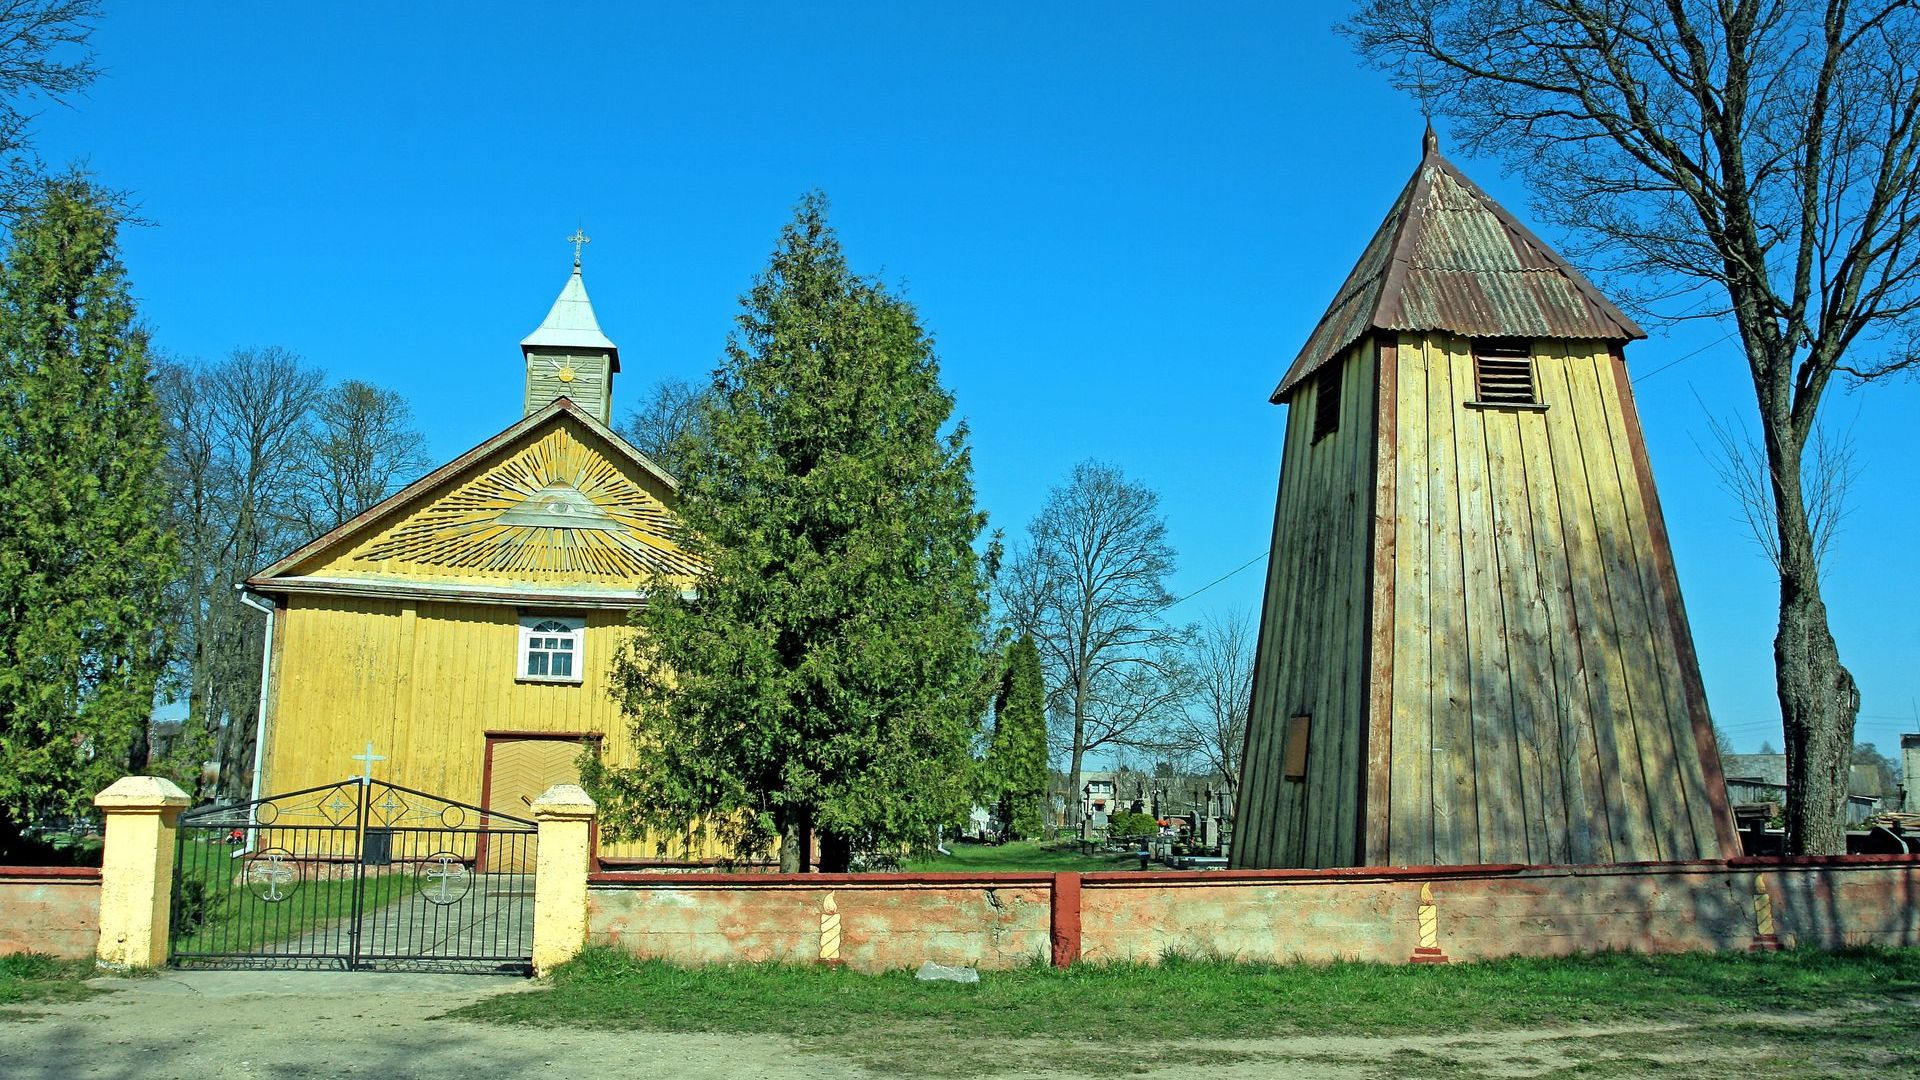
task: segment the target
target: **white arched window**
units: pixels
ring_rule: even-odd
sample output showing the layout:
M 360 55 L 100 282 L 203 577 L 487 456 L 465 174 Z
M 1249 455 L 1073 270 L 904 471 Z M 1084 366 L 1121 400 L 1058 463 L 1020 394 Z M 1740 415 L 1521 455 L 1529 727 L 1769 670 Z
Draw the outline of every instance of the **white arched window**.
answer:
M 580 619 L 540 615 L 521 618 L 518 678 L 525 681 L 576 683 L 582 682 L 584 631 L 584 621 Z

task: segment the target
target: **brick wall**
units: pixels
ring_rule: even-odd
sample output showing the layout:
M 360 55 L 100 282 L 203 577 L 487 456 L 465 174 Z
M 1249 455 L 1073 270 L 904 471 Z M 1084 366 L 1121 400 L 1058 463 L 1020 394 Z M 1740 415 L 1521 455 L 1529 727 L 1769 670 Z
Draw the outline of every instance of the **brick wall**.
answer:
M 1054 962 L 1154 961 L 1171 952 L 1254 961 L 1410 961 L 1418 947 L 1423 886 L 1432 903 L 1438 954 L 1456 960 L 1616 949 L 1646 952 L 1747 949 L 1760 937 L 1760 908 L 1769 907 L 1780 944 L 1920 946 L 1920 857 L 1858 856 L 1828 859 L 1712 861 L 1577 867 L 1478 867 L 1181 873 L 828 875 L 663 875 L 629 872 L 594 874 L 590 886 L 589 941 L 679 963 L 815 961 L 821 952 L 823 910 L 830 895 L 837 910 L 841 961 L 861 971 L 912 967 L 924 960 L 1003 969 L 1050 955 Z
M 815 962 L 820 958 L 827 899 L 831 896 L 840 929 L 838 959 L 859 971 L 918 966 L 924 959 L 954 965 L 1005 968 L 1048 957 L 1052 885 L 1051 875 L 761 875 L 609 873 L 593 875 L 589 892 L 589 941 L 680 963 Z
M 39 953 L 70 959 L 93 958 L 99 933 L 100 871 L 95 868 L 29 868 L 0 866 L 0 954 Z

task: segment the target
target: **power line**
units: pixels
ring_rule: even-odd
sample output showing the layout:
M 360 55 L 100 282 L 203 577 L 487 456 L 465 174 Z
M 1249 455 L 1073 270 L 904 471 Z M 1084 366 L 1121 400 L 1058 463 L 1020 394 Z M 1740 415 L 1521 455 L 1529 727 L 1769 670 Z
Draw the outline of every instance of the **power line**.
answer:
M 1196 596 L 1233 577 L 1268 556 L 1268 552 L 1262 551 L 1234 569 L 1199 588 L 1168 603 L 1158 610 L 1165 611 Z
M 1667 370 L 1725 342 L 1731 339 L 1733 332 L 1729 331 L 1720 338 L 1660 367 L 1636 377 L 1631 381 L 1635 384 Z

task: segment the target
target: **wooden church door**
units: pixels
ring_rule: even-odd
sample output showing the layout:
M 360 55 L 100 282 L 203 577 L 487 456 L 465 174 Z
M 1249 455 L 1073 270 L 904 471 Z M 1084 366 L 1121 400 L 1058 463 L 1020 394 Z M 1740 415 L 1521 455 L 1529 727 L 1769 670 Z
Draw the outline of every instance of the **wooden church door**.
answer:
M 598 748 L 599 734 L 573 733 L 494 732 L 487 734 L 482 796 L 484 809 L 519 818 L 532 818 L 532 803 L 554 784 L 579 784 L 579 759 L 583 749 Z

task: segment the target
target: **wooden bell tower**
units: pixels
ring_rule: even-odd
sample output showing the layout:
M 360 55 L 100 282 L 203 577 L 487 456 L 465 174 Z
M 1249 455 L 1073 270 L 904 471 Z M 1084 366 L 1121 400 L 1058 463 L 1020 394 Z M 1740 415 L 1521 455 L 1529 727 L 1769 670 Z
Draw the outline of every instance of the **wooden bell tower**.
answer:
M 1232 857 L 1234 867 L 1594 863 L 1710 858 L 1738 852 L 1703 690 L 1622 351 L 1645 332 L 1444 158 L 1429 129 L 1420 164 L 1271 399 L 1289 407 Z

